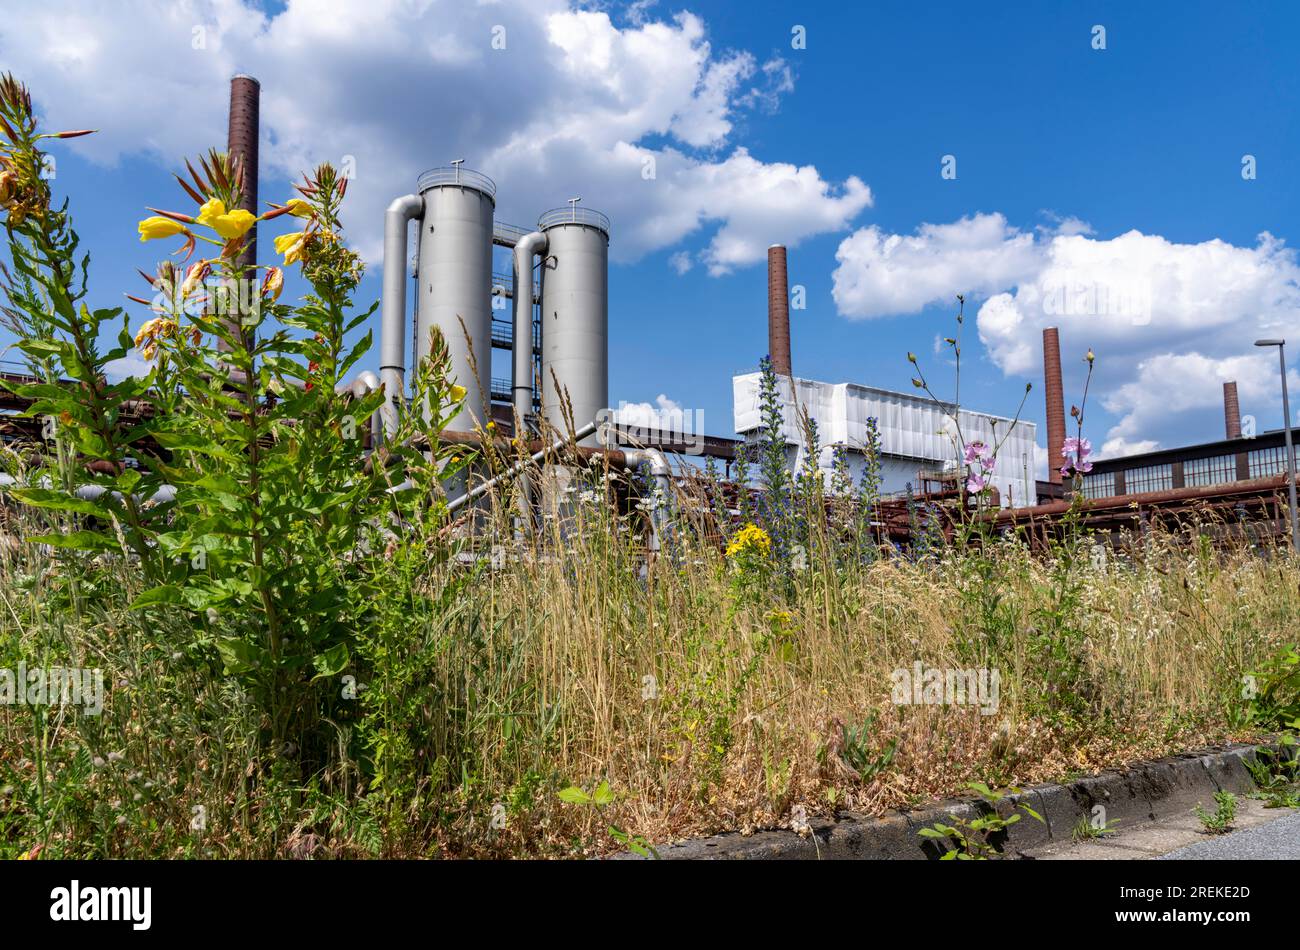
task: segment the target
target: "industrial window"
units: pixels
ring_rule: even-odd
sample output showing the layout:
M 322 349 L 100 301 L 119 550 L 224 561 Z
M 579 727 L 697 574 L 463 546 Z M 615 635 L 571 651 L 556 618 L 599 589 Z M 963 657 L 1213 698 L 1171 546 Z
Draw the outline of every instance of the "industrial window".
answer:
M 1251 478 L 1272 476 L 1284 473 L 1286 469 L 1286 451 L 1284 445 L 1252 450 L 1248 453 L 1249 473 Z
M 1236 467 L 1235 456 L 1228 455 L 1208 458 L 1191 459 L 1184 462 L 1184 483 L 1187 487 L 1214 485 L 1234 481 L 1236 477 Z
M 1171 464 L 1163 464 L 1132 469 L 1125 472 L 1125 484 L 1126 492 L 1130 494 L 1171 489 L 1173 485 Z
M 1084 496 L 1088 498 L 1101 498 L 1110 497 L 1115 494 L 1115 478 L 1113 472 L 1089 474 L 1084 477 L 1082 489 Z

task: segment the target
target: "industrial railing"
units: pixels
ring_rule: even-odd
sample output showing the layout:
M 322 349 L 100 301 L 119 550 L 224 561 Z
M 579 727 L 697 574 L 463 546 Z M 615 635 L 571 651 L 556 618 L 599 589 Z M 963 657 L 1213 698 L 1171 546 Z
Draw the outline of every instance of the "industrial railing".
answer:
M 538 228 L 542 230 L 554 226 L 567 223 L 573 223 L 597 227 L 608 235 L 610 231 L 610 225 L 608 217 L 600 212 L 574 205 L 566 208 L 559 208 L 548 211 L 541 215 L 538 222 Z
M 471 169 L 467 169 L 460 165 L 433 168 L 420 175 L 417 181 L 417 191 L 421 193 L 431 188 L 446 185 L 458 185 L 473 188 L 495 199 L 496 183 L 487 176 Z
M 531 229 L 499 221 L 494 220 L 493 229 L 493 243 L 503 247 L 512 248 L 517 244 L 519 240 L 531 232 Z

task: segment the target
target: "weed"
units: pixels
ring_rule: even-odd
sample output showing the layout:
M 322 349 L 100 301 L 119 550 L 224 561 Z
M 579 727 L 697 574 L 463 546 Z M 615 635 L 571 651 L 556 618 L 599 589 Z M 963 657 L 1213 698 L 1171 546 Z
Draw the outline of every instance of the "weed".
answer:
M 1208 834 L 1222 834 L 1231 830 L 1235 821 L 1237 809 L 1237 798 L 1232 792 L 1221 791 L 1214 794 L 1215 810 L 1211 813 L 1206 811 L 1198 804 L 1195 809 L 1195 813 Z

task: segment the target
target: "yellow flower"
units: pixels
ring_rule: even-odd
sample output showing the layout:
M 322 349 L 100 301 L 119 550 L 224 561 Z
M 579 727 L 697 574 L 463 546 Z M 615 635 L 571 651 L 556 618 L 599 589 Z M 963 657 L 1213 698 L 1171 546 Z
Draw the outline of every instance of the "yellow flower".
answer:
M 276 253 L 284 255 L 284 262 L 286 266 L 294 263 L 303 260 L 307 234 L 303 232 L 293 232 L 275 237 L 274 244 Z
M 241 237 L 251 229 L 256 222 L 256 217 L 248 211 L 243 209 L 235 209 L 224 215 L 218 216 L 211 226 L 216 230 L 219 235 L 227 240 Z
M 189 234 L 188 229 L 181 223 L 162 216 L 152 216 L 139 222 L 138 226 L 141 242 L 157 239 L 171 237 L 182 233 Z
M 212 198 L 203 205 L 197 218 L 198 222 L 216 231 L 222 238 L 229 240 L 243 236 L 256 222 L 256 216 L 243 209 L 228 210 L 220 199 Z
M 211 274 L 211 262 L 207 260 L 200 260 L 190 267 L 182 284 L 181 291 L 182 300 L 186 298 Z
M 739 531 L 728 545 L 726 552 L 726 557 L 733 557 L 744 554 L 753 553 L 765 557 L 771 552 L 771 537 L 761 528 L 752 524 L 748 524 Z
M 449 392 L 452 403 L 459 403 L 464 400 L 467 394 L 466 388 L 462 386 L 453 384 Z
M 226 213 L 226 209 L 224 203 L 219 199 L 214 197 L 210 199 L 201 206 L 197 219 L 200 224 L 211 227 L 213 220 L 217 217 Z
M 264 278 L 261 289 L 262 296 L 269 297 L 271 302 L 276 302 L 283 288 L 283 271 L 277 267 L 269 267 Z
M 146 321 L 137 334 L 134 340 L 135 347 L 139 350 L 141 357 L 146 360 L 151 360 L 157 354 L 159 340 L 176 336 L 178 329 L 177 323 L 173 320 L 163 317 L 157 317 Z
M 284 207 L 288 209 L 288 213 L 293 216 L 301 218 L 310 218 L 313 214 L 312 206 L 306 200 L 299 198 L 291 198 L 286 202 Z

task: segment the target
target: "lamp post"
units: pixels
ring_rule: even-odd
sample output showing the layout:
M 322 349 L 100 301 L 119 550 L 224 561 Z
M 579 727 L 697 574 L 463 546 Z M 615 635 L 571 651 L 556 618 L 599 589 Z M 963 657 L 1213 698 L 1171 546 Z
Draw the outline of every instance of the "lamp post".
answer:
M 1300 522 L 1297 515 L 1297 499 L 1295 479 L 1295 460 L 1293 448 L 1284 348 L 1285 341 L 1281 339 L 1264 339 L 1255 341 L 1255 345 L 1261 347 L 1275 346 L 1278 348 L 1281 371 L 1282 395 L 1283 400 L 1287 479 L 1289 492 L 1289 509 L 1293 550 L 1300 552 Z

